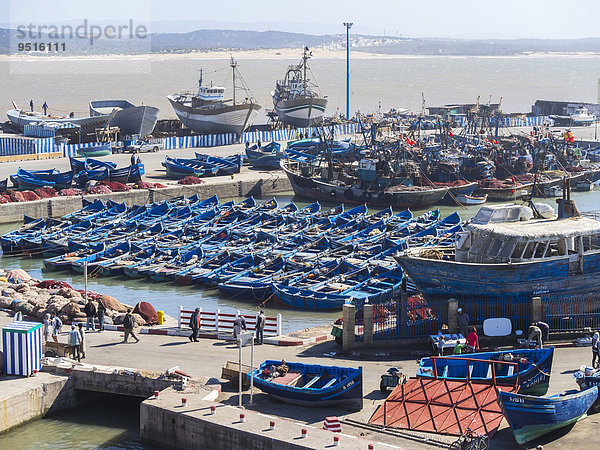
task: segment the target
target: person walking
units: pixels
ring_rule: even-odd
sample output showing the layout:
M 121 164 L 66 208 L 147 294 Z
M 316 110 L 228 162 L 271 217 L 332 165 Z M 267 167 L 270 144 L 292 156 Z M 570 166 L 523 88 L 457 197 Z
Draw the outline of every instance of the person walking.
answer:
M 592 338 L 592 364 L 591 364 L 594 369 L 598 368 L 600 361 L 600 334 L 597 332 L 595 332 Z
M 99 331 L 101 332 L 105 330 L 105 324 L 104 324 L 106 312 L 106 308 L 102 300 L 99 300 L 98 303 L 97 311 L 97 315 L 99 323 Z
M 49 313 L 46 313 L 43 320 L 43 334 L 44 342 L 48 342 L 51 332 L 52 329 L 51 316 Z
M 246 322 L 244 317 L 240 315 L 234 320 L 233 325 L 233 335 L 234 339 L 237 339 L 240 335 L 242 330 L 247 331 L 247 329 Z
M 48 107 L 47 102 L 45 101 L 42 106 L 43 112 L 44 110 L 44 115 L 47 115 L 47 111 Z
M 530 347 L 532 342 L 535 340 L 536 342 L 536 347 L 543 348 L 542 332 L 540 328 L 534 323 L 532 323 L 528 330 L 529 334 L 527 342 L 528 347 Z
M 78 331 L 80 335 L 80 342 L 79 349 L 80 357 L 81 359 L 85 359 L 86 351 L 85 347 L 86 345 L 85 333 L 84 332 L 82 323 L 78 323 Z
M 477 333 L 475 327 L 472 327 L 470 332 L 467 338 L 467 343 L 472 353 L 474 353 L 479 350 L 479 342 Z
M 468 314 L 465 313 L 462 308 L 459 307 L 457 311 L 458 313 L 458 326 L 459 332 L 465 339 L 469 333 L 469 318 Z
M 97 311 L 95 306 L 91 299 L 89 299 L 84 308 L 84 311 L 86 315 L 87 320 L 86 331 L 90 331 L 90 327 L 91 328 L 93 332 L 95 330 L 95 326 L 94 319 L 96 315 Z
M 198 334 L 200 326 L 199 308 L 196 308 L 192 314 L 190 318 L 190 322 L 189 325 L 192 330 L 192 334 L 188 337 L 191 342 L 198 342 Z
M 62 328 L 62 322 L 58 316 L 54 313 L 51 314 L 52 333 L 52 337 L 54 341 L 54 342 L 58 342 L 58 336 L 61 332 Z
M 30 106 L 31 113 L 32 112 L 34 112 L 34 103 L 33 99 L 31 99 L 29 104 Z
M 81 356 L 79 350 L 81 341 L 79 332 L 76 328 L 75 325 L 71 325 L 71 330 L 69 333 L 69 348 L 73 359 L 78 359 L 76 360 L 81 361 Z
M 133 150 L 130 159 L 130 165 L 135 165 L 136 163 L 135 150 Z
M 135 339 L 136 343 L 139 342 L 139 338 L 135 335 L 133 330 L 135 326 L 135 318 L 133 317 L 131 308 L 129 308 L 124 319 L 123 325 L 125 329 L 123 342 L 125 343 L 128 342 L 128 337 L 130 336 Z
M 266 321 L 266 317 L 263 310 L 261 310 L 257 317 L 256 322 L 256 341 L 258 345 L 262 345 L 264 341 L 264 329 Z

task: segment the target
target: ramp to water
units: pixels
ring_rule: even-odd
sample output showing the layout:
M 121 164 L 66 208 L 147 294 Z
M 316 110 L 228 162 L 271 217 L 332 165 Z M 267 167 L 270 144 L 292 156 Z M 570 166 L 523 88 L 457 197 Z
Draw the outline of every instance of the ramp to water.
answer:
M 411 378 L 404 384 L 397 386 L 382 405 L 378 408 L 368 423 L 387 427 L 407 429 L 418 431 L 452 435 L 463 435 L 468 428 L 480 434 L 484 434 L 492 437 L 497 430 L 502 420 L 503 415 L 497 401 L 497 388 L 490 384 L 479 384 L 466 381 L 453 381 L 437 379 Z M 502 390 L 513 392 L 516 388 L 503 386 Z

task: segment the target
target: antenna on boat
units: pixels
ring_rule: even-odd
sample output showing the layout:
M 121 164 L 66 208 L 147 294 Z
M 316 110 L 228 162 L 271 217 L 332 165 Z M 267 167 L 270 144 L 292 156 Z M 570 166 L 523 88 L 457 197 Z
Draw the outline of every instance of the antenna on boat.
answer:
M 203 78 L 203 69 L 201 69 L 203 68 L 199 69 L 199 73 L 200 71 L 198 86 L 200 87 L 202 86 Z
M 306 95 L 307 81 L 307 61 L 310 57 L 312 53 L 310 53 L 309 49 L 306 45 L 304 48 L 303 57 L 303 95 Z

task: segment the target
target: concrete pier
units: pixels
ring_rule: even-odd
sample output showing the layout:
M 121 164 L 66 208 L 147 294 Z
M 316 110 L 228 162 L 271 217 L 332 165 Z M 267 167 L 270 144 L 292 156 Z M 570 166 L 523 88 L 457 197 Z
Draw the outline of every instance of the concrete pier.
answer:
M 322 449 L 333 447 L 335 435 L 339 438 L 339 447 L 347 449 L 367 449 L 369 444 L 374 444 L 376 448 L 380 448 L 382 444 L 377 445 L 373 442 L 353 436 L 326 431 L 315 427 L 285 419 L 218 403 L 202 400 L 201 394 L 196 394 L 189 391 L 178 392 L 171 388 L 161 392 L 159 398 L 151 398 L 142 403 L 140 409 L 140 431 L 142 440 L 176 448 L 199 449 L 218 448 L 222 450 L 253 449 L 268 450 Z M 187 406 L 182 406 L 182 398 L 187 399 Z M 386 443 L 385 448 L 400 448 Z M 271 421 L 275 422 L 273 431 L 269 428 Z M 302 437 L 302 429 L 307 430 L 306 437 Z M 211 407 L 215 407 L 215 413 L 211 415 Z M 240 414 L 245 416 L 242 422 Z
M 75 400 L 73 393 L 73 387 L 68 377 L 46 373 L 40 373 L 36 376 L 28 378 L 16 377 L 8 377 L 0 378 L 0 434 L 30 421 L 42 418 L 50 411 L 57 411 L 73 407 Z

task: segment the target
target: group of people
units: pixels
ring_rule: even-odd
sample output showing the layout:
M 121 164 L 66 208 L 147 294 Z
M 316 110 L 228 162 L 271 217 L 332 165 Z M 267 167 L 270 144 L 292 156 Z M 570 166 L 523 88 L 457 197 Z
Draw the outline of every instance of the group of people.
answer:
M 459 333 L 466 338 L 466 346 L 463 346 L 458 339 L 454 348 L 454 354 L 459 354 L 469 352 L 477 352 L 479 349 L 479 339 L 476 328 L 469 325 L 469 316 L 462 308 L 458 308 L 458 318 L 457 322 Z M 531 324 L 528 330 L 527 346 L 532 347 L 543 348 L 543 342 L 548 340 L 549 336 L 549 325 L 544 322 L 540 321 Z M 596 352 L 600 355 L 600 339 L 597 339 Z M 443 354 L 443 348 L 440 346 L 438 353 Z M 600 368 L 600 356 L 594 359 L 594 361 L 597 359 Z
M 68 334 L 68 345 L 71 355 L 79 361 L 85 358 L 85 344 L 86 340 L 82 322 L 76 325 L 72 323 L 71 328 Z M 97 307 L 90 298 L 83 309 L 86 316 L 86 331 L 95 330 L 95 318 L 97 317 L 100 325 L 99 332 L 106 330 L 104 322 L 106 312 L 106 308 L 102 301 L 98 301 Z M 62 332 L 63 323 L 56 313 L 47 313 L 43 320 L 43 334 L 44 342 L 48 342 L 51 335 L 53 342 L 58 342 L 58 337 Z M 128 342 L 128 338 L 132 337 L 136 343 L 140 341 L 134 332 L 136 324 L 131 308 L 128 309 L 123 321 L 124 333 L 123 343 Z
M 190 318 L 189 325 L 192 330 L 191 336 L 187 336 L 191 342 L 198 342 L 198 335 L 200 328 L 200 309 L 196 307 Z M 264 341 L 264 330 L 266 322 L 266 317 L 262 309 L 256 317 L 255 336 L 257 345 L 262 345 Z M 233 338 L 237 340 L 242 333 L 242 331 L 247 331 L 247 326 L 245 318 L 240 315 L 233 321 Z

